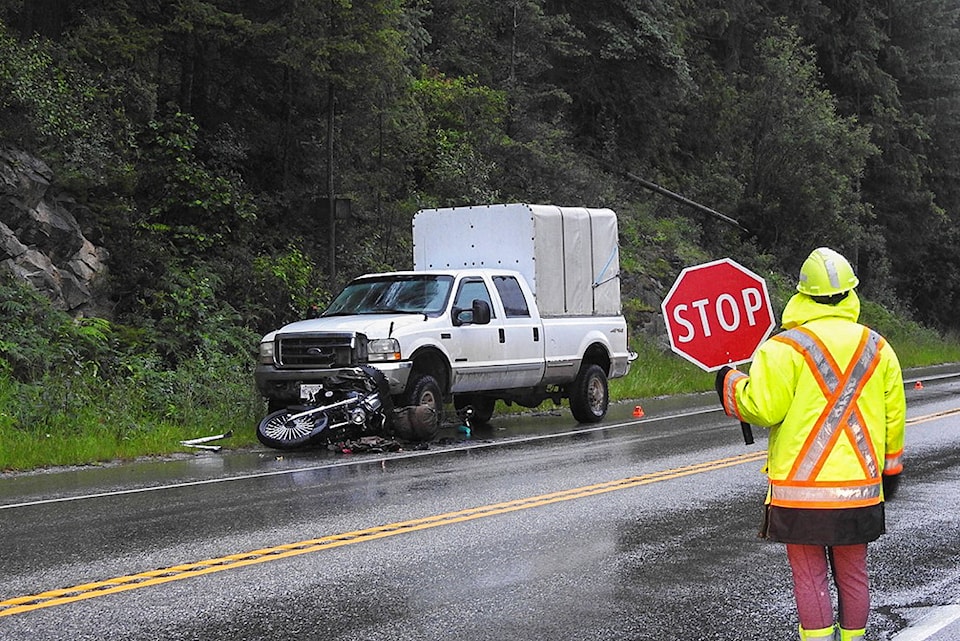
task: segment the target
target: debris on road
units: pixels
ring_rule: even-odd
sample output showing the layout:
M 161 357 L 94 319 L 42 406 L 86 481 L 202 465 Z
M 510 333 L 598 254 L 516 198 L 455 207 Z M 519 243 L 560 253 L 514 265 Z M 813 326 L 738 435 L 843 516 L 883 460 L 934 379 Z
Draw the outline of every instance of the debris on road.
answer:
M 202 449 L 212 451 L 220 451 L 223 446 L 215 445 L 205 445 L 205 443 L 223 439 L 232 436 L 232 430 L 228 430 L 227 432 L 221 434 L 184 440 L 179 441 L 180 445 L 197 449 Z

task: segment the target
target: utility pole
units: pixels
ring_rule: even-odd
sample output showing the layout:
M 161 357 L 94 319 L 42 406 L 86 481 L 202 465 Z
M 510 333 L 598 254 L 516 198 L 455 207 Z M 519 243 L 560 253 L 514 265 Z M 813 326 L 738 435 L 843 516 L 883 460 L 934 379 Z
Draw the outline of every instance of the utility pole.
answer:
M 743 232 L 752 233 L 736 220 L 711 208 L 694 201 L 623 169 L 609 162 L 596 158 L 601 164 L 611 170 L 616 172 L 648 189 L 682 204 L 689 206 L 703 213 L 705 213 Z
M 654 183 L 628 172 L 623 172 L 625 176 L 638 183 L 650 190 L 684 204 L 716 218 L 744 232 L 750 232 L 736 220 L 711 208 L 691 200 L 681 195 L 666 189 Z

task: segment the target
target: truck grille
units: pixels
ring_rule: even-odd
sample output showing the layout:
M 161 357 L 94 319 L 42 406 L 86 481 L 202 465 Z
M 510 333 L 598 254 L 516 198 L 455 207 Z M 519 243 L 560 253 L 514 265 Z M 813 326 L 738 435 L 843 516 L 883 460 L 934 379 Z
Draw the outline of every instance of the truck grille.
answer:
M 277 365 L 283 368 L 297 369 L 304 368 L 318 369 L 344 367 L 367 361 L 366 345 L 368 341 L 364 335 L 352 333 L 326 333 L 324 334 L 294 334 L 284 335 L 278 338 L 275 352 Z

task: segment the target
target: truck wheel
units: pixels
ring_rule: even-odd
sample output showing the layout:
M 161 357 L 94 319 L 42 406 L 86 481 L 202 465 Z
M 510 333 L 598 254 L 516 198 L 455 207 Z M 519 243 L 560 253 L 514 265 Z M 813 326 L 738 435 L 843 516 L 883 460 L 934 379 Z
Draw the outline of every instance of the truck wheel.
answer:
M 576 420 L 581 423 L 595 423 L 601 421 L 605 416 L 608 408 L 609 400 L 607 379 L 604 370 L 595 363 L 582 368 L 573 384 L 569 394 L 571 412 Z
M 461 410 L 470 405 L 473 409 L 473 413 L 471 420 L 474 424 L 484 425 L 488 424 L 494 413 L 496 402 L 494 398 L 477 394 L 476 395 L 466 394 L 459 394 L 454 396 L 454 409 Z
M 370 366 L 364 365 L 360 368 L 372 379 L 376 386 L 381 405 L 381 411 L 384 416 L 391 416 L 393 409 L 393 399 L 390 394 L 389 384 L 384 374 L 379 370 Z
M 416 411 L 411 409 L 408 414 L 409 420 L 399 422 L 395 429 L 398 437 L 407 440 L 421 442 L 429 441 L 435 438 L 442 420 L 443 400 L 441 389 L 436 379 L 430 375 L 419 375 L 409 381 L 403 403 L 404 405 L 414 407 L 425 406 L 431 410 L 429 413 L 417 412 L 415 416 L 410 414 Z
M 329 423 L 329 417 L 325 414 L 317 414 L 292 421 L 287 420 L 293 413 L 285 408 L 268 415 L 261 420 L 257 428 L 257 438 L 265 446 L 276 449 L 289 450 L 305 446 L 319 436 Z

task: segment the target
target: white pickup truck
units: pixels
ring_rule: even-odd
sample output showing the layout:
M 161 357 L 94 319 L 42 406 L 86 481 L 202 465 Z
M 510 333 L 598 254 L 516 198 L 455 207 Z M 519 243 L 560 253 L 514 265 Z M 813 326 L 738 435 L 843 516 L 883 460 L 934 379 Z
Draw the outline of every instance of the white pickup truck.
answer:
M 611 210 L 515 204 L 422 210 L 414 218 L 414 270 L 364 275 L 350 282 L 319 317 L 293 323 L 263 336 L 255 380 L 272 413 L 258 426 L 258 438 L 268 446 L 284 449 L 341 437 L 344 430 L 424 442 L 435 438 L 446 400 L 476 423 L 489 422 L 497 400 L 534 408 L 549 398 L 558 403 L 567 397 L 574 417 L 585 424 L 602 420 L 608 408 L 608 379 L 626 375 L 635 355 L 629 352 L 626 323 L 620 311 L 619 265 L 616 216 Z

